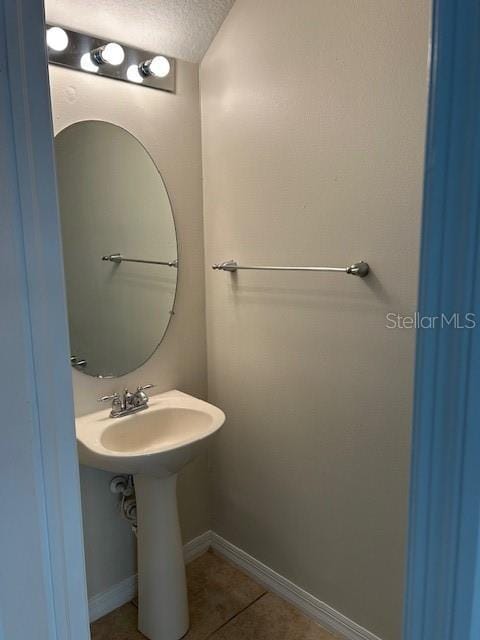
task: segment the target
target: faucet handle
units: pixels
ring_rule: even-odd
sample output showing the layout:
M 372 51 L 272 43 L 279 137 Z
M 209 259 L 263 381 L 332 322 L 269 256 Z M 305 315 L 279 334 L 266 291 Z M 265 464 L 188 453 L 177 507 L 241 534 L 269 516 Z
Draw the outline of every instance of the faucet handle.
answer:
M 110 395 L 103 396 L 97 399 L 98 402 L 102 402 L 111 400 L 114 401 L 115 401 L 120 398 L 117 392 L 116 392 Z
M 155 387 L 157 385 L 149 384 L 144 384 L 146 385 L 138 386 L 136 392 L 141 392 Z
M 144 407 L 146 408 L 149 400 L 149 398 L 144 391 L 148 389 L 152 388 L 156 385 L 150 384 L 145 384 L 147 385 L 138 386 L 136 391 L 133 397 L 133 403 L 135 407 L 139 408 Z
M 116 391 L 112 394 L 108 395 L 98 398 L 98 402 L 102 402 L 112 400 L 112 405 L 110 415 L 110 417 L 114 418 L 120 416 L 125 408 L 119 395 Z

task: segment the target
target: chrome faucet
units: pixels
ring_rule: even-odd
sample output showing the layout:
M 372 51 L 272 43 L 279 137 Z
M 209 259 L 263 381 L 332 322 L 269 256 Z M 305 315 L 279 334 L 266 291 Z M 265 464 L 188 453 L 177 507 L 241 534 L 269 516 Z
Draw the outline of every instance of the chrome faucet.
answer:
M 112 408 L 110 413 L 110 417 L 115 418 L 131 414 L 147 408 L 149 399 L 149 398 L 145 392 L 145 390 L 155 387 L 151 383 L 138 387 L 134 393 L 125 388 L 121 396 L 116 392 L 110 395 L 103 396 L 98 399 L 99 402 L 112 400 Z

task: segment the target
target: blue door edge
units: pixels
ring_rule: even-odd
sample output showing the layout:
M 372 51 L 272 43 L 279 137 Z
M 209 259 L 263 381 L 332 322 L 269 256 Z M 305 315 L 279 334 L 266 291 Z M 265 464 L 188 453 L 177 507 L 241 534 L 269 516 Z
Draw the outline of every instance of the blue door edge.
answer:
M 404 608 L 404 640 L 471 640 L 480 638 L 480 577 L 479 556 L 480 534 L 480 160 L 480 3 L 476 0 L 434 0 L 433 12 L 430 91 L 426 153 L 418 309 L 420 317 L 440 317 L 435 329 L 419 329 L 417 333 L 406 592 Z M 456 314 L 458 325 L 466 324 L 466 314 L 475 314 L 476 328 L 456 328 L 447 322 Z

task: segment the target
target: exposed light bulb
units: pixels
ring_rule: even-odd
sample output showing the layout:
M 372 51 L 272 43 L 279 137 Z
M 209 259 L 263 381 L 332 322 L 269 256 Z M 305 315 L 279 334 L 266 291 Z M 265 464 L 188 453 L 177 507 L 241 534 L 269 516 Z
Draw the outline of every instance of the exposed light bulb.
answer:
M 86 71 L 94 73 L 98 72 L 99 67 L 94 63 L 89 52 L 88 52 L 84 54 L 83 54 L 80 60 L 80 65 L 83 70 Z
M 46 39 L 48 47 L 53 50 L 59 52 L 63 51 L 67 48 L 69 41 L 68 35 L 65 30 L 59 27 L 51 27 L 47 29 L 46 35 Z
M 116 67 L 124 62 L 125 54 L 124 49 L 117 43 L 111 42 L 98 48 L 91 52 L 92 58 L 97 64 L 102 64 L 106 63 Z
M 118 43 L 111 42 L 106 45 L 103 49 L 101 55 L 104 61 L 109 64 L 116 66 L 120 65 L 124 61 L 125 55 L 124 50 Z
M 155 76 L 161 78 L 168 75 L 170 71 L 170 63 L 166 57 L 162 56 L 155 56 L 151 61 L 149 66 L 151 74 Z
M 143 82 L 143 78 L 141 74 L 137 65 L 134 64 L 129 66 L 126 73 L 127 77 L 128 80 L 135 83 L 139 83 L 139 84 Z
M 162 56 L 157 56 L 145 62 L 141 66 L 142 71 L 146 76 L 151 75 L 155 77 L 161 78 L 165 77 L 169 74 L 171 66 L 169 61 L 166 57 Z

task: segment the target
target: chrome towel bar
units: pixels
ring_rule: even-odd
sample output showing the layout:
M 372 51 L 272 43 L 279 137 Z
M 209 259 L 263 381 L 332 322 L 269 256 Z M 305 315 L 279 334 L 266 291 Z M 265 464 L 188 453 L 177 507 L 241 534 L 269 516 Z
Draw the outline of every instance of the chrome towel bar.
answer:
M 178 268 L 178 259 L 170 261 L 158 261 L 139 259 L 126 258 L 119 253 L 115 254 L 102 256 L 102 261 L 108 261 L 116 263 L 127 262 L 131 262 L 149 264 L 161 265 L 176 268 Z
M 355 263 L 348 267 L 326 267 L 304 266 L 256 266 L 258 265 L 247 266 L 239 265 L 235 260 L 230 260 L 211 266 L 215 270 L 220 270 L 224 271 L 235 272 L 238 270 L 257 270 L 280 271 L 302 271 L 325 272 L 339 272 L 364 277 L 369 273 L 369 267 L 368 263 L 361 261 Z

